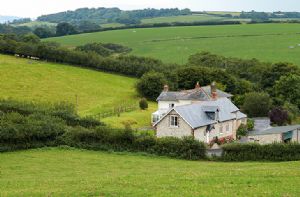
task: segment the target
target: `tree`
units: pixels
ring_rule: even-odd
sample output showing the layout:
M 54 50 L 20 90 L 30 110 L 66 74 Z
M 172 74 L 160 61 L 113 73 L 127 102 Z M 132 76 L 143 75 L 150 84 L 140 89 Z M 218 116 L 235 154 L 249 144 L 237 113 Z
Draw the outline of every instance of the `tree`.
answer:
M 139 102 L 139 106 L 141 110 L 144 110 L 148 108 L 148 103 L 146 98 L 142 98 Z
M 71 35 L 77 33 L 77 32 L 74 26 L 68 23 L 64 22 L 63 23 L 59 23 L 56 27 L 56 35 L 58 36 Z
M 272 93 L 273 91 L 273 87 L 276 81 L 280 79 L 280 77 L 290 74 L 300 74 L 300 71 L 298 67 L 294 65 L 287 63 L 278 63 L 273 65 L 272 65 L 271 69 L 265 70 L 265 71 L 262 75 L 262 79 L 261 83 L 262 87 L 266 89 L 266 88 L 269 89 L 269 93 Z
M 21 39 L 23 42 L 27 42 L 36 44 L 40 42 L 40 38 L 36 35 L 32 33 L 28 33 L 30 34 L 23 35 L 21 38 Z
M 178 82 L 178 88 L 181 89 L 193 89 L 195 86 L 196 82 L 199 82 L 201 86 L 202 85 L 206 85 L 209 84 L 214 80 L 211 76 L 211 72 L 209 68 L 203 67 L 184 67 L 186 68 L 179 69 L 177 70 Z
M 245 98 L 244 103 L 241 109 L 251 117 L 263 117 L 267 116 L 271 105 L 271 100 L 269 95 L 265 93 L 252 92 L 250 93 L 245 94 Z
M 139 94 L 143 96 L 152 100 L 154 100 L 158 97 L 161 92 L 163 88 L 163 87 L 167 82 L 163 74 L 155 72 L 150 72 L 145 74 L 144 74 L 137 84 L 136 87 Z
M 34 34 L 41 38 L 47 38 L 53 36 L 54 36 L 54 34 L 49 28 L 39 27 L 34 30 Z
M 287 124 L 289 121 L 288 112 L 285 110 L 279 107 L 277 107 L 273 109 L 269 112 L 269 116 L 271 123 L 275 124 L 279 126 L 281 126 Z
M 78 30 L 81 32 L 96 31 L 100 29 L 100 26 L 97 24 L 93 22 L 86 20 L 82 21 L 81 20 L 77 26 Z
M 290 74 L 286 76 L 283 76 L 276 82 L 275 87 L 275 95 L 278 97 L 282 98 L 282 99 L 298 106 L 299 109 L 300 107 L 300 75 L 292 74 Z

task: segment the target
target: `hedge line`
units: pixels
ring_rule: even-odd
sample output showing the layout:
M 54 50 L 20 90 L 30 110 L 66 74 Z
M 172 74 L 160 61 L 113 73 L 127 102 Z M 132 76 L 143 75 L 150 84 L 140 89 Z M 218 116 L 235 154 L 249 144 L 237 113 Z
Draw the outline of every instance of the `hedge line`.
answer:
M 224 145 L 223 148 L 223 153 L 221 158 L 220 159 L 224 161 L 287 161 L 300 160 L 300 144 L 298 143 L 287 143 L 289 144 L 278 143 L 262 145 L 255 143 L 250 143 L 248 144 L 232 144 Z
M 148 134 L 136 134 L 130 129 L 115 129 L 107 127 L 100 122 L 91 118 L 81 118 L 75 112 L 73 106 L 65 104 L 37 104 L 26 102 L 20 102 L 9 100 L 0 100 L 0 152 L 49 146 L 69 145 L 70 146 L 88 149 L 99 150 L 142 152 L 179 158 L 193 160 L 205 159 L 205 148 L 204 144 L 197 141 L 192 138 L 186 138 L 182 139 L 174 138 L 163 138 L 159 139 Z
M 153 136 L 145 134 L 146 135 L 137 135 L 131 130 L 114 129 L 106 127 L 98 127 L 93 130 L 88 130 L 78 127 L 72 130 L 68 131 L 64 136 L 65 144 L 74 147 L 89 149 L 94 150 L 103 150 L 139 152 L 144 152 L 158 155 L 190 160 L 200 160 L 206 158 L 206 149 L 205 144 L 196 140 L 191 137 L 186 137 L 182 139 L 177 138 L 173 137 L 157 138 Z

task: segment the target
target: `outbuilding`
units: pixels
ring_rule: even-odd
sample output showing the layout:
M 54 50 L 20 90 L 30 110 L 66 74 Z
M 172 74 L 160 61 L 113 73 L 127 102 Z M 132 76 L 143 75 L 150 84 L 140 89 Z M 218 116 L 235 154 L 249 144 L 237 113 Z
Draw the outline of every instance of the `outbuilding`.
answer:
M 283 142 L 287 143 L 288 142 L 300 142 L 300 125 L 292 125 L 288 126 L 283 126 L 270 128 L 262 131 L 254 131 L 249 133 L 248 136 L 248 140 L 251 142 L 257 142 L 261 144 L 268 144 L 276 142 Z

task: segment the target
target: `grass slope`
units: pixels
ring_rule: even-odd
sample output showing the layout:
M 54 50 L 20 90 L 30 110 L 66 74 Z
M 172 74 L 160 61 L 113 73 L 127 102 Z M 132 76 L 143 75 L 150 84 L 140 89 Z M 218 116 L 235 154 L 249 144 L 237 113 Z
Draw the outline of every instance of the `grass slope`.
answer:
M 108 110 L 121 103 L 138 103 L 138 98 L 134 86 L 137 80 L 133 78 L 111 74 L 70 66 L 59 64 L 35 61 L 8 56 L 0 55 L 0 98 L 12 98 L 20 100 L 51 102 L 55 102 L 64 101 L 74 103 L 76 102 L 75 95 L 78 95 L 78 107 L 80 115 L 89 115 Z M 125 121 L 128 113 L 131 119 L 136 120 L 136 118 L 145 117 L 144 121 L 136 126 L 149 126 L 151 110 L 146 111 L 138 111 L 121 114 L 121 118 L 111 117 L 108 122 L 114 125 L 122 126 L 118 120 Z
M 220 17 L 204 14 L 195 14 L 193 15 L 173 16 L 165 17 L 158 17 L 146 19 L 143 19 L 142 22 L 143 24 L 147 24 L 164 23 L 181 22 L 187 22 L 204 21 L 209 21 L 222 20 L 226 19 L 224 17 Z
M 300 47 L 297 45 L 300 44 L 300 24 L 259 24 L 247 25 L 208 26 L 186 27 L 147 28 L 145 29 L 129 29 L 76 35 L 54 38 L 46 39 L 46 41 L 56 41 L 67 46 L 74 46 L 92 42 L 106 42 L 119 43 L 133 48 L 133 54 L 158 58 L 167 62 L 177 62 L 179 63 L 186 62 L 189 55 L 202 51 L 207 51 L 228 56 L 247 58 L 257 58 L 261 60 L 274 62 L 283 61 L 293 62 L 300 65 L 300 55 L 299 57 Z M 288 48 L 294 45 L 293 49 Z
M 221 163 L 177 160 L 159 157 L 143 156 L 134 154 L 97 152 L 72 149 L 70 150 L 55 148 L 43 149 L 0 154 L 0 196 L 114 196 L 243 196 L 270 196 L 274 197 L 278 196 L 299 196 L 300 192 L 300 188 L 298 184 L 300 180 L 299 162 L 269 163 L 248 162 L 240 163 Z
M 30 21 L 32 22 L 24 23 L 17 25 L 18 26 L 26 26 L 30 28 L 33 28 L 43 26 L 54 27 L 58 24 L 54 23 L 39 21 Z

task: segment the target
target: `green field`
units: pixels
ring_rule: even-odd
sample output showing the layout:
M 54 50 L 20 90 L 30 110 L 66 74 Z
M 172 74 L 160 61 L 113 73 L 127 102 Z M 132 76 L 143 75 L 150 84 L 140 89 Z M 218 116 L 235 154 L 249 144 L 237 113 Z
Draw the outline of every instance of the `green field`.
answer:
M 42 62 L 12 57 L 10 56 L 0 55 L 0 98 L 12 98 L 20 100 L 51 102 L 65 101 L 76 104 L 76 95 L 78 95 L 78 107 L 80 115 L 91 115 L 112 109 L 121 104 L 137 104 L 139 99 L 134 87 L 137 79 L 111 74 L 70 66 L 63 65 L 59 64 Z M 127 113 L 121 114 L 121 117 L 116 117 L 108 118 L 107 122 L 113 126 L 123 127 L 121 122 L 128 120 L 139 122 L 135 127 L 144 126 L 149 126 L 150 122 L 150 115 L 155 109 L 156 105 L 150 102 L 150 109 L 143 111 L 139 110 Z M 144 121 L 137 121 L 142 119 Z
M 56 41 L 68 46 L 74 46 L 92 42 L 110 42 L 122 44 L 133 48 L 133 54 L 138 55 L 158 58 L 166 62 L 172 62 L 183 63 L 187 61 L 189 55 L 202 51 L 208 51 L 223 55 L 244 58 L 256 58 L 265 61 L 273 61 L 271 62 L 285 61 L 292 62 L 300 65 L 300 46 L 300 24 L 259 24 L 245 25 L 231 25 L 184 27 L 147 28 L 145 29 L 131 29 L 110 31 L 76 35 L 46 39 L 46 41 Z M 290 46 L 295 46 L 291 50 Z
M 56 25 L 58 24 L 54 23 L 39 21 L 34 21 L 30 22 L 17 25 L 18 26 L 26 26 L 32 28 L 43 26 L 56 27 Z
M 188 15 L 176 16 L 162 17 L 158 17 L 146 19 L 143 19 L 142 22 L 143 24 L 147 24 L 164 23 L 180 22 L 184 22 L 207 21 L 211 21 L 222 20 L 226 19 L 224 17 L 220 17 L 204 14 L 196 14 L 192 15 Z
M 101 152 L 70 149 L 70 150 L 58 148 L 40 149 L 0 154 L 0 196 L 33 196 L 149 196 L 242 196 L 298 197 L 300 193 L 300 189 L 299 185 L 300 179 L 300 162 L 264 163 L 253 162 L 233 163 L 190 161 L 178 160 L 152 156 L 145 156 L 134 154 Z

